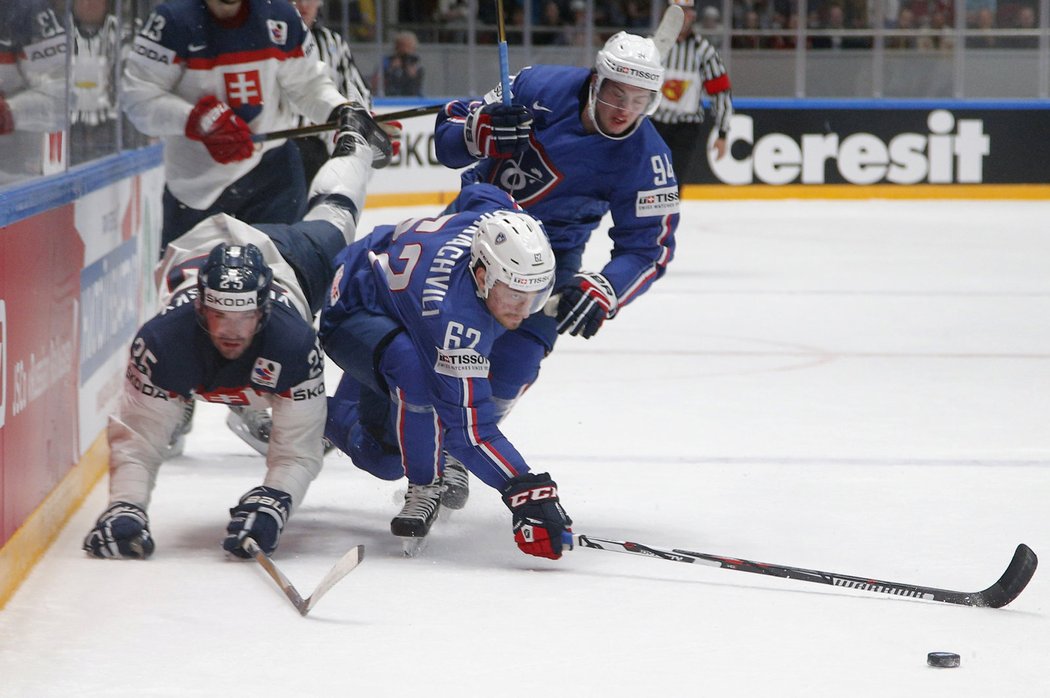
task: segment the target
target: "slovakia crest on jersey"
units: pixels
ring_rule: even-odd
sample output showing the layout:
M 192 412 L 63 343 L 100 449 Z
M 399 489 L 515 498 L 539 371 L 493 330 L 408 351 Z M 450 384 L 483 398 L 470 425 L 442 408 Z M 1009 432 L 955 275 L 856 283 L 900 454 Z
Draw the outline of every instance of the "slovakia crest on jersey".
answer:
M 270 19 L 267 23 L 271 40 L 278 45 L 285 45 L 288 39 L 288 26 L 286 22 Z
M 265 387 L 276 388 L 281 369 L 281 365 L 277 362 L 259 356 L 256 360 L 251 373 L 251 382 Z
M 530 146 L 517 160 L 511 159 L 499 162 L 491 174 L 489 182 L 510 193 L 519 204 L 524 207 L 535 203 L 545 196 L 565 178 L 556 168 L 543 151 L 542 145 L 531 139 Z

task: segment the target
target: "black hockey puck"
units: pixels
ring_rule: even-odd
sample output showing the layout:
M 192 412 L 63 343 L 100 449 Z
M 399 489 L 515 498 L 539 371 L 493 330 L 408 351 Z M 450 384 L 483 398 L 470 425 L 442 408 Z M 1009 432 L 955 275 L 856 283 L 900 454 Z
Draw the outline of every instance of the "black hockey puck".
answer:
M 947 652 L 930 652 L 927 656 L 927 665 L 942 668 L 952 668 L 960 666 L 960 655 L 955 653 Z

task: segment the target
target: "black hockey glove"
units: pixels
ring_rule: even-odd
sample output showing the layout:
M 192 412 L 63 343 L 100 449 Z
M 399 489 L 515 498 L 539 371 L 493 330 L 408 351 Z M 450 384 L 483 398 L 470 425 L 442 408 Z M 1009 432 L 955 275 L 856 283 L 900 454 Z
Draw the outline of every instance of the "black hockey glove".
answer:
M 392 159 L 393 149 L 390 138 L 364 107 L 353 103 L 336 106 L 329 115 L 328 122 L 337 122 L 337 129 L 335 139 L 336 145 L 332 157 L 346 156 L 353 153 L 363 140 L 372 150 L 372 168 L 379 169 L 386 167 Z
M 502 489 L 503 501 L 511 511 L 513 518 L 513 531 L 516 544 L 526 554 L 553 559 L 561 558 L 563 544 L 562 533 L 571 532 L 572 522 L 560 504 L 556 483 L 546 474 L 525 473 L 508 481 Z
M 618 309 L 618 300 L 614 289 L 606 277 L 599 273 L 581 272 L 574 276 L 570 285 L 562 288 L 556 292 L 560 297 L 557 309 L 557 330 L 561 335 L 568 331 L 572 336 L 580 335 L 587 340 L 596 334 L 605 320 L 614 317 Z
M 155 545 L 150 533 L 148 517 L 145 511 L 137 505 L 125 502 L 115 502 L 98 519 L 94 527 L 85 538 L 82 549 L 96 558 L 113 558 L 146 559 L 154 552 Z
M 277 547 L 279 538 L 292 506 L 291 496 L 285 492 L 264 486 L 257 486 L 241 497 L 238 505 L 230 510 L 231 520 L 227 527 L 227 535 L 223 542 L 223 548 L 233 555 L 244 558 L 252 557 L 242 546 L 245 538 L 252 537 L 264 553 L 271 554 Z
M 533 119 L 531 114 L 524 105 L 505 105 L 501 103 L 485 104 L 472 110 L 465 119 L 464 137 L 469 152 L 476 158 L 486 158 L 506 159 L 522 154 L 528 147 Z

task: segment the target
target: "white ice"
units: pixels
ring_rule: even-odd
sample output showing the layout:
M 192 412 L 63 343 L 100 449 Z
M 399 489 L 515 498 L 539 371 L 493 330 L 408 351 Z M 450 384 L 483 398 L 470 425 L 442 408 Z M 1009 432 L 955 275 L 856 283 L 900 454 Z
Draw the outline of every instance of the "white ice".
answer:
M 1050 201 L 687 202 L 669 275 L 589 341 L 565 338 L 504 427 L 536 471 L 552 472 L 577 533 L 964 591 L 980 590 L 999 578 L 1018 542 L 1050 556 Z M 225 429 L 222 407 L 201 406 L 184 456 L 164 465 L 150 511 L 158 551 L 148 563 L 86 559 L 79 543 L 106 501 L 103 479 L 0 615 L 0 697 L 276 696 L 807 696 L 1050 697 L 1050 571 L 1039 571 L 1025 593 L 1005 609 L 977 609 L 607 552 L 575 549 L 556 562 L 526 557 L 512 543 L 509 515 L 495 493 L 475 480 L 468 508 L 442 515 L 422 556 L 406 560 L 387 528 L 404 485 L 379 481 L 333 455 L 286 531 L 274 559 L 305 595 L 346 549 L 364 543 L 367 559 L 302 619 L 255 563 L 226 561 L 219 547 L 229 507 L 262 477 L 263 461 Z M 366 210 L 364 228 L 435 209 Z M 938 649 L 962 655 L 959 669 L 930 669 L 925 655 Z M 609 243 L 600 235 L 586 256 L 591 269 L 603 263 Z

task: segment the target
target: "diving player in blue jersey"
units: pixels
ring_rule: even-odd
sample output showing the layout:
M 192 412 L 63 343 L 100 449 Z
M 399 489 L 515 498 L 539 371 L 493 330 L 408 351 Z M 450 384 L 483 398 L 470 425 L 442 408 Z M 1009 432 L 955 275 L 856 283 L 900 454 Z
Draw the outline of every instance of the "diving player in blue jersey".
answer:
M 436 155 L 444 165 L 455 168 L 477 163 L 463 174 L 463 182 L 488 182 L 513 195 L 524 210 L 543 221 L 557 260 L 555 294 L 558 298 L 556 317 L 538 313 L 498 340 L 492 348 L 490 382 L 499 417 L 505 415 L 524 391 L 537 379 L 541 360 L 553 350 L 558 334 L 567 333 L 588 338 L 663 275 L 674 253 L 674 235 L 679 219 L 678 187 L 668 149 L 647 118 L 659 105 L 664 69 L 653 40 L 621 32 L 611 37 L 597 55 L 595 69 L 541 65 L 525 68 L 512 78 L 512 103 L 504 106 L 499 86 L 479 101 L 450 101 L 436 119 Z M 587 241 L 606 213 L 611 213 L 611 259 L 600 272 L 580 270 L 581 258 Z
M 562 535 L 572 525 L 559 503 L 556 485 L 547 474 L 536 474 L 499 428 L 489 380 L 489 357 L 496 342 L 545 306 L 554 284 L 554 256 L 540 222 L 521 211 L 507 193 L 484 183 L 465 187 L 456 200 L 457 213 L 381 226 L 340 253 L 335 279 L 321 317 L 320 334 L 325 351 L 345 372 L 341 383 L 330 403 L 325 436 L 350 455 L 357 466 L 385 479 L 409 478 L 404 507 L 391 523 L 391 532 L 407 539 L 425 538 L 440 507 L 445 450 L 485 483 L 499 490 L 512 514 L 515 541 L 524 553 L 556 559 L 562 554 Z
M 311 209 L 298 223 L 251 226 L 222 213 L 209 218 L 170 243 L 156 273 L 160 289 L 160 312 L 141 327 L 132 342 L 119 411 L 108 420 L 107 435 L 110 448 L 109 506 L 84 540 L 84 550 L 95 557 L 145 559 L 155 550 L 147 510 L 158 472 L 165 457 L 181 452 L 183 432 L 194 400 L 225 404 L 233 409 L 273 411 L 266 457 L 267 472 L 262 484 L 249 490 L 232 509 L 223 548 L 234 556 L 249 557 L 243 542 L 250 536 L 267 555 L 275 550 L 285 523 L 322 467 L 322 439 L 327 410 L 323 372 L 323 354 L 312 325 L 334 273 L 333 259 L 353 238 L 372 163 L 372 151 L 358 133 L 339 132 L 336 155 L 320 169 L 310 192 Z

